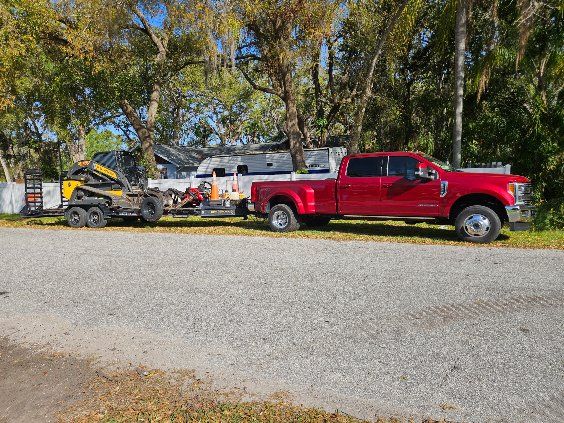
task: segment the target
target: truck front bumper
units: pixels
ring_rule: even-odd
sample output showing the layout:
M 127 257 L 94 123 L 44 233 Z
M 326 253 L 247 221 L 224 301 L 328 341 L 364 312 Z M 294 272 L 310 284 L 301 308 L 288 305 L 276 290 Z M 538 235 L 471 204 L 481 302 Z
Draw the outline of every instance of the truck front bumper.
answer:
M 508 218 L 509 225 L 511 231 L 527 230 L 530 228 L 532 220 L 534 216 L 535 212 L 535 207 L 531 206 L 523 205 L 515 205 L 511 206 L 505 206 Z

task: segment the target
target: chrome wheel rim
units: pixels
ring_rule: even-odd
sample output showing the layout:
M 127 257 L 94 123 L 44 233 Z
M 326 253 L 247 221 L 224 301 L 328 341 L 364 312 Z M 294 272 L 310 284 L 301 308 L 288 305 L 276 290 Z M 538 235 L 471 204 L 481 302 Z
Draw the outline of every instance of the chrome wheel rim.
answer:
M 464 222 L 464 226 L 465 232 L 469 235 L 473 237 L 480 237 L 484 236 L 490 232 L 491 228 L 491 223 L 489 219 L 485 215 L 479 214 L 472 214 L 466 218 Z
M 90 222 L 95 225 L 97 225 L 100 221 L 100 217 L 98 213 L 96 212 L 92 212 L 90 215 Z
M 288 224 L 289 220 L 288 214 L 283 211 L 279 210 L 273 213 L 272 220 L 273 225 L 280 229 L 284 229 Z
M 77 224 L 80 222 L 80 216 L 79 212 L 75 211 L 74 211 L 70 213 L 70 221 L 71 223 L 76 225 Z

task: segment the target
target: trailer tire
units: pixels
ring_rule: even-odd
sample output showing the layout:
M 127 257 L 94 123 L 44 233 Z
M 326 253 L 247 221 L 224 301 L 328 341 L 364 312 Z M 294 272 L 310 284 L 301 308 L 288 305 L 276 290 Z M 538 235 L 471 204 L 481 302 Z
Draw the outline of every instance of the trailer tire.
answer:
M 162 200 L 152 196 L 148 196 L 143 199 L 140 207 L 140 211 L 142 219 L 146 222 L 156 222 L 162 217 L 164 208 Z
M 87 213 L 83 208 L 74 206 L 70 208 L 65 211 L 65 218 L 69 226 L 75 228 L 80 228 L 85 226 L 87 221 Z
M 87 219 L 86 223 L 88 227 L 93 228 L 102 228 L 106 226 L 107 221 L 102 211 L 99 207 L 91 207 L 87 213 Z
M 502 224 L 499 216 L 495 211 L 488 207 L 480 205 L 468 206 L 460 212 L 456 218 L 455 223 L 456 232 L 460 240 L 475 243 L 488 243 L 494 241 L 499 235 Z
M 303 222 L 307 227 L 314 228 L 322 227 L 326 226 L 330 223 L 331 219 L 330 217 L 318 216 L 310 216 L 312 217 L 303 218 Z
M 269 214 L 268 218 L 270 227 L 273 231 L 278 232 L 288 232 L 295 231 L 299 229 L 300 225 L 292 208 L 285 204 L 277 204 L 271 208 Z

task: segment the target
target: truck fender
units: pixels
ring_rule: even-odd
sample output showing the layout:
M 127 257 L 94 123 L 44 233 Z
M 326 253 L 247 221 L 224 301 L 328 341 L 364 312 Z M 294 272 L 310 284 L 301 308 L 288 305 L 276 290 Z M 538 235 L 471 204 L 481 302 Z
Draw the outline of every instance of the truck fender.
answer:
M 460 195 L 447 205 L 445 215 L 453 218 L 457 217 L 452 215 L 453 212 L 460 212 L 459 208 L 463 205 L 487 205 L 492 202 L 497 205 L 499 210 L 495 209 L 504 221 L 505 217 L 504 215 L 505 211 L 504 206 L 509 205 L 511 201 L 509 193 L 504 194 L 495 189 L 483 189 L 478 192 L 470 192 Z
M 288 190 L 274 192 L 265 200 L 261 208 L 267 213 L 269 212 L 271 202 L 282 203 L 289 203 L 293 205 L 298 215 L 305 214 L 305 207 L 300 197 L 296 192 Z

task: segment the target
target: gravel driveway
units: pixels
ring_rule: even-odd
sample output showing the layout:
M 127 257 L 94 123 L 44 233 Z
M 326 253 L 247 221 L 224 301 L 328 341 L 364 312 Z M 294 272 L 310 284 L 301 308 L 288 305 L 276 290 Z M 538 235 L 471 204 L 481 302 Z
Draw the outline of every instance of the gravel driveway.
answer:
M 137 362 L 164 368 L 192 368 L 209 373 L 222 384 L 248 387 L 253 392 L 289 391 L 297 402 L 340 410 L 363 417 L 385 414 L 444 417 L 469 421 L 564 421 L 564 251 L 510 249 L 240 237 L 202 236 L 95 231 L 0 229 L 0 335 L 110 360 Z

